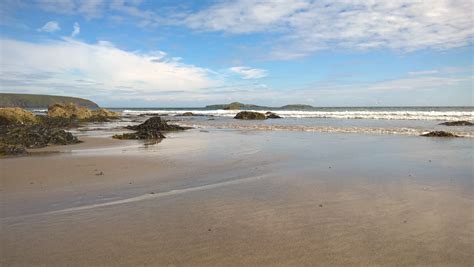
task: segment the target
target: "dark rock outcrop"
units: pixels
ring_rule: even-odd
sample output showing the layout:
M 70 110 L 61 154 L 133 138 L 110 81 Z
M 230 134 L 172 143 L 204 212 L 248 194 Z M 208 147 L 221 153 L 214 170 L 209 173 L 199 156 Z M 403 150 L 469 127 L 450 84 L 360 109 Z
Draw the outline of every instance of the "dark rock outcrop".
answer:
M 440 123 L 440 125 L 451 126 L 474 126 L 474 123 L 472 123 L 468 121 L 450 121 L 452 122 L 448 122 Z
M 27 154 L 27 151 L 25 146 L 18 144 L 8 144 L 1 142 L 0 143 L 0 156 L 11 155 L 23 155 Z
M 50 128 L 39 124 L 33 125 L 22 125 L 6 127 L 2 127 L 0 130 L 0 142 L 11 145 L 21 145 L 27 148 L 39 148 L 44 147 L 48 145 L 63 145 L 79 143 L 80 141 L 74 136 L 70 132 L 57 128 Z
M 460 137 L 456 135 L 455 134 L 443 131 L 433 131 L 421 135 L 421 136 L 428 137 Z
M 154 130 L 159 131 L 175 131 L 184 130 L 186 129 L 177 125 L 171 125 L 166 122 L 167 121 L 160 119 L 162 118 L 158 116 L 147 119 L 144 123 L 138 125 L 128 126 L 126 128 L 131 130 L 140 131 Z
M 283 118 L 275 113 L 271 112 L 270 112 L 266 112 L 265 114 L 268 119 L 276 119 Z
M 264 120 L 268 118 L 263 113 L 247 111 L 240 111 L 234 118 L 234 119 L 249 120 Z
M 170 125 L 164 120 L 159 117 L 152 117 L 141 124 L 132 126 L 128 126 L 125 128 L 132 130 L 137 131 L 133 133 L 126 133 L 112 136 L 117 139 L 162 139 L 166 137 L 161 132 L 172 131 L 176 131 L 185 130 L 186 128 L 175 125 Z

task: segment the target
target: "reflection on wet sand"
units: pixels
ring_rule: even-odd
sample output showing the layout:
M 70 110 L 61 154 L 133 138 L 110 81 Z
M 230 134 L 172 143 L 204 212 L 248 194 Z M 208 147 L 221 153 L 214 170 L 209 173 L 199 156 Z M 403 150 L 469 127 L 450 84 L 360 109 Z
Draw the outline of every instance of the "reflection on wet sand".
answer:
M 474 260 L 472 253 L 474 241 L 474 207 L 472 173 L 472 144 L 469 139 L 457 139 L 440 141 L 415 137 L 393 136 L 346 135 L 285 132 L 268 133 L 212 130 L 208 132 L 192 131 L 172 134 L 156 147 L 133 141 L 117 142 L 101 137 L 70 148 L 63 147 L 65 152 L 44 156 L 3 159 L 0 163 L 2 176 L 1 265 L 202 265 L 389 265 L 470 266 Z

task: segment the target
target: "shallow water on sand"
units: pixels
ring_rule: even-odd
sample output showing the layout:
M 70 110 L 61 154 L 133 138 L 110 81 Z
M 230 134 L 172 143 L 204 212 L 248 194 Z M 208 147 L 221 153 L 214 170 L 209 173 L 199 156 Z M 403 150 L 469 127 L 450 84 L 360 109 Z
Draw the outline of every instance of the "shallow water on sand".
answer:
M 474 260 L 472 253 L 474 241 L 474 195 L 472 138 L 445 139 L 410 136 L 271 131 L 226 130 L 209 128 L 205 133 L 197 129 L 171 134 L 158 145 L 146 145 L 142 142 L 110 140 L 102 134 L 79 145 L 57 148 L 64 152 L 41 156 L 4 159 L 0 161 L 2 203 L 1 208 L 1 264 L 6 265 L 180 265 L 439 265 L 470 266 Z

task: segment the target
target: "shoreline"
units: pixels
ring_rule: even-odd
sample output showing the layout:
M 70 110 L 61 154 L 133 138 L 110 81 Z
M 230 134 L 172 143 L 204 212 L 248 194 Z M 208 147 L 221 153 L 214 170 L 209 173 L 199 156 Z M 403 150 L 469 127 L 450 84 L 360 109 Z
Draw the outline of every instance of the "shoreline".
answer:
M 102 136 L 94 137 L 92 132 L 79 137 L 87 142 L 70 146 L 48 147 L 41 151 L 61 150 L 53 154 L 0 159 L 0 170 L 3 174 L 1 186 L 2 264 L 91 265 L 115 264 L 134 265 L 219 265 L 235 263 L 255 265 L 375 265 L 454 264 L 467 267 L 474 259 L 471 254 L 474 234 L 474 218 L 466 216 L 466 211 L 474 207 L 472 169 L 467 159 L 472 158 L 472 141 L 462 138 L 447 141 L 412 136 L 256 131 L 211 129 L 205 133 L 193 128 L 184 132 L 170 133 L 160 144 L 145 146 L 143 142 L 116 140 Z

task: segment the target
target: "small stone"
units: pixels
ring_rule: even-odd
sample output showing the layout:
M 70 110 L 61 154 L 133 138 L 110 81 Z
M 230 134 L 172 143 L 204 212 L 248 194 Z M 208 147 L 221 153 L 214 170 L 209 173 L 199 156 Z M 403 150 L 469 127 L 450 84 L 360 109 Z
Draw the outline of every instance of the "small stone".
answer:
M 321 204 L 319 204 L 319 207 L 323 207 L 323 205 Z

